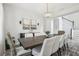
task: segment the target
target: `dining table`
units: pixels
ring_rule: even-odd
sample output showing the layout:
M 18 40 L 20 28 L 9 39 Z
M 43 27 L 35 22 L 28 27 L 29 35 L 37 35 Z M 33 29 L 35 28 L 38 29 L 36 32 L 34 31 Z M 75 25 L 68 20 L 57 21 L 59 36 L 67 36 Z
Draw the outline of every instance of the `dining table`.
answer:
M 24 48 L 25 49 L 32 48 L 39 45 L 42 45 L 44 40 L 46 39 L 46 36 L 45 35 L 41 35 L 39 36 L 35 36 L 31 37 L 21 38 L 18 39 L 20 43 Z

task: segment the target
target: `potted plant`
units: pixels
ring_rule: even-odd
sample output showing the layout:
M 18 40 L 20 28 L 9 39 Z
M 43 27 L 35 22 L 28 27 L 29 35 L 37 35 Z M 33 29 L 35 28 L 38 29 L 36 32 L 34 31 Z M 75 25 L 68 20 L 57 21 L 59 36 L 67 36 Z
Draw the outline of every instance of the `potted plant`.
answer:
M 50 31 L 46 31 L 45 34 L 46 32 L 47 37 L 49 37 Z

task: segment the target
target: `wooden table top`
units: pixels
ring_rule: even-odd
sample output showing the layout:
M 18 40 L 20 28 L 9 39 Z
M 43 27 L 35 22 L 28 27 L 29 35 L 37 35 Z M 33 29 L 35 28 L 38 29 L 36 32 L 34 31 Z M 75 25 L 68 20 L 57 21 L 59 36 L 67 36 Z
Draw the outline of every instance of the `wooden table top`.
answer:
M 21 44 L 25 49 L 29 48 L 33 48 L 35 46 L 42 44 L 44 40 L 46 37 L 45 35 L 41 35 L 41 36 L 32 37 L 24 38 L 20 38 L 19 41 Z

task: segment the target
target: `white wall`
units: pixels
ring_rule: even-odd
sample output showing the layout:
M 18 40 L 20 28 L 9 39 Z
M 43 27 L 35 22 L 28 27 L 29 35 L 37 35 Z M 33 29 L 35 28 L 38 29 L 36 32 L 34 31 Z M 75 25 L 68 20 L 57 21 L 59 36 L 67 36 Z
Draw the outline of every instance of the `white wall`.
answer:
M 53 27 L 53 33 L 56 34 L 58 33 L 59 27 L 59 19 L 58 18 L 54 18 Z
M 25 33 L 29 31 L 30 30 L 24 30 L 23 31 L 22 26 L 23 25 L 19 24 L 19 21 L 23 19 L 24 18 L 32 19 L 36 20 L 36 23 L 40 22 L 39 23 L 39 25 L 36 31 L 39 32 L 43 32 L 43 23 L 42 18 L 38 16 L 39 15 L 32 12 L 27 11 L 27 9 L 24 9 L 16 7 L 9 5 L 4 4 L 4 10 L 5 16 L 4 14 L 5 20 L 5 35 L 7 32 L 11 32 L 11 35 L 15 36 L 16 40 L 19 36 L 19 33 L 23 33 L 24 32 Z M 32 17 L 35 16 L 35 18 Z
M 4 31 L 3 26 L 3 6 L 0 2 L 0 55 L 3 55 L 4 51 L 4 34 L 3 29 Z
M 58 17 L 59 21 L 59 30 L 61 30 L 62 32 L 63 28 L 63 21 L 62 17 Z
M 49 18 L 44 18 L 44 32 L 47 31 L 51 31 L 51 19 Z

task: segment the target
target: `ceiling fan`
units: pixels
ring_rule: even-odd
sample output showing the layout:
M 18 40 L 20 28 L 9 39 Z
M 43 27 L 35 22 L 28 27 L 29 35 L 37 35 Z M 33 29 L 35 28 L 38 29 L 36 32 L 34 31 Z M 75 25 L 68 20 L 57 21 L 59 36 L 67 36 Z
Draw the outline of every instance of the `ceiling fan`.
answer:
M 44 13 L 44 17 L 48 18 L 52 17 L 52 13 L 50 12 L 49 11 L 49 6 L 47 2 L 46 5 L 46 12 Z

